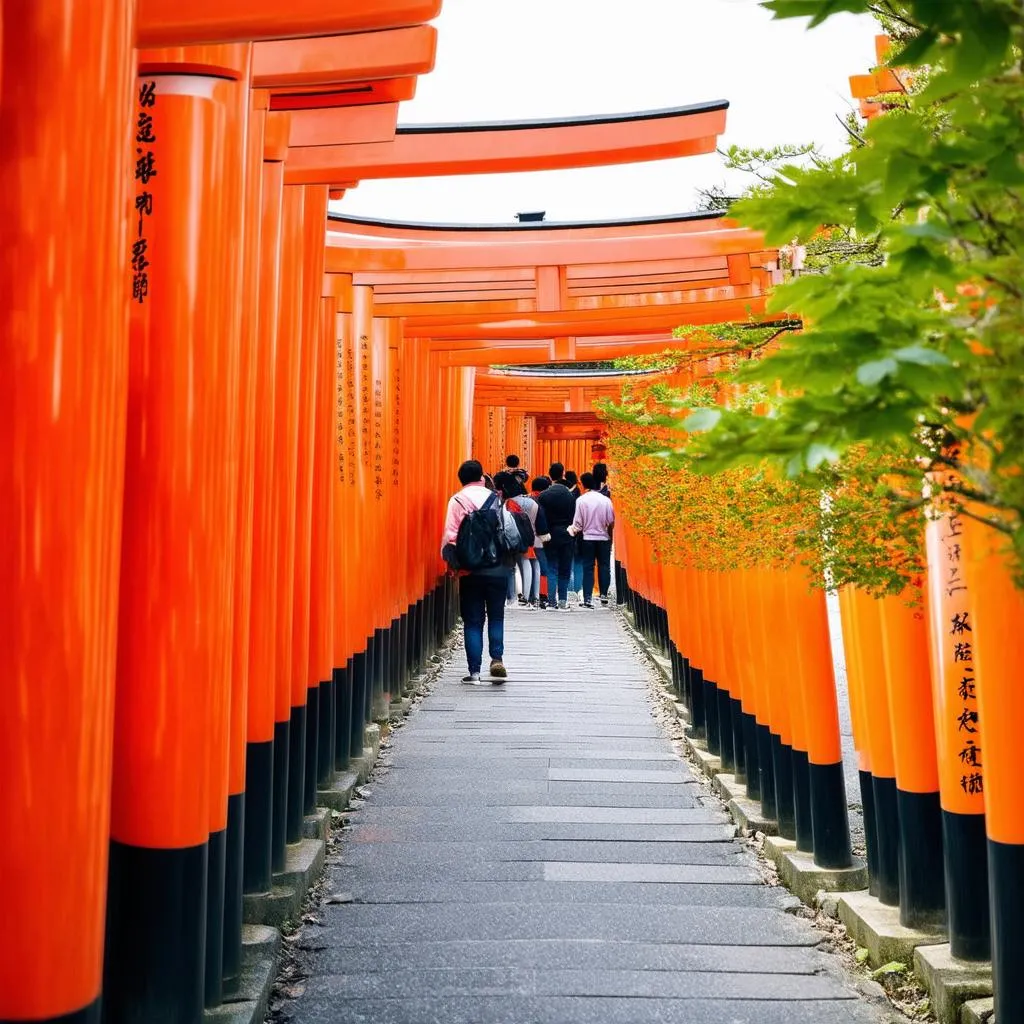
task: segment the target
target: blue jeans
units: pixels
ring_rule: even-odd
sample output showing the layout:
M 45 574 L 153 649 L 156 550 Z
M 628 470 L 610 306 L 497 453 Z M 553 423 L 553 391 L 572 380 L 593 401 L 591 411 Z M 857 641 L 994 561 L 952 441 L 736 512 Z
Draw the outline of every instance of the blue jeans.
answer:
M 574 555 L 569 590 L 574 591 L 578 591 L 583 587 L 584 571 L 584 563 L 582 558 Z
M 566 542 L 558 543 L 546 542 L 544 550 L 547 559 L 548 599 L 549 603 L 555 603 L 557 594 L 557 601 L 562 602 L 566 601 L 572 569 L 574 546 L 571 538 Z
M 486 617 L 488 631 L 488 644 L 491 660 L 501 660 L 503 656 L 504 615 L 507 581 L 506 574 L 496 575 L 471 574 L 460 578 L 459 583 L 460 612 L 464 625 L 464 641 L 469 672 L 473 674 L 481 671 L 483 648 L 483 628 Z

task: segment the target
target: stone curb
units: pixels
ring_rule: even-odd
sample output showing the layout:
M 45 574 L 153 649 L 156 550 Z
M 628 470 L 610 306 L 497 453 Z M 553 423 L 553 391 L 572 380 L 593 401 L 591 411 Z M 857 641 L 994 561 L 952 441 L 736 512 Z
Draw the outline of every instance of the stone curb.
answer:
M 809 907 L 815 907 L 818 892 L 847 892 L 866 888 L 868 883 L 867 866 L 863 860 L 853 857 L 853 867 L 842 869 L 826 869 L 815 865 L 812 854 L 796 850 L 796 842 L 776 836 L 766 836 L 763 848 L 765 855 L 774 863 L 783 884 Z
M 242 974 L 238 991 L 225 999 L 224 1005 L 204 1013 L 205 1024 L 262 1024 L 268 1011 L 268 1003 L 277 974 L 282 939 L 280 930 L 297 918 L 307 894 L 324 870 L 328 838 L 333 813 L 347 809 L 357 788 L 368 779 L 379 755 L 381 740 L 381 726 L 372 723 L 365 728 L 363 755 L 352 761 L 348 769 L 337 774 L 331 787 L 318 790 L 316 811 L 303 820 L 303 839 L 287 847 L 285 871 L 273 875 L 273 887 L 269 893 L 246 894 L 243 899 L 243 951 Z
M 277 962 L 282 943 L 281 934 L 276 927 L 245 925 L 243 929 L 241 973 L 238 990 L 227 998 L 219 1008 L 204 1011 L 204 1020 L 209 1024 L 262 1024 L 268 1011 L 268 1004 L 277 969 Z
M 966 1001 L 961 1008 L 960 1024 L 997 1024 L 994 1015 L 994 1001 L 992 997 Z
M 885 905 L 865 890 L 843 894 L 838 901 L 838 917 L 858 946 L 868 950 L 868 962 L 875 968 L 897 961 L 913 966 L 914 951 L 917 946 L 941 944 L 948 938 L 943 931 L 926 931 L 905 927 L 899 923 L 899 907 Z
M 962 1008 L 969 1002 L 976 1002 L 992 995 L 992 979 L 991 964 L 986 962 L 973 963 L 953 960 L 948 943 L 918 946 L 914 952 L 914 969 L 916 975 L 928 992 L 932 1009 L 941 1024 L 962 1024 Z

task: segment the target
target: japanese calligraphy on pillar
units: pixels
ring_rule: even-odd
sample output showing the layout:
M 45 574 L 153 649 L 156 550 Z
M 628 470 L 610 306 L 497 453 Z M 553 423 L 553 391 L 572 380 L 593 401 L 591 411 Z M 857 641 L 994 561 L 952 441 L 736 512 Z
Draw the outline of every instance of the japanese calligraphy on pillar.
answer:
M 957 753 L 961 773 L 960 786 L 968 796 L 980 795 L 984 793 L 982 754 L 973 650 L 973 633 L 968 602 L 968 590 L 965 582 L 960 538 L 963 532 L 962 518 L 955 513 L 945 517 L 941 538 L 943 557 L 942 585 L 947 601 L 946 607 L 945 639 L 957 676 L 957 700 L 953 706 L 957 713 L 956 724 L 959 749 Z
M 383 494 L 385 467 L 385 448 L 384 391 L 384 367 L 376 367 L 373 382 L 373 463 L 374 497 L 378 500 L 383 499 Z
M 134 135 L 135 149 L 134 178 L 135 182 L 134 205 L 135 218 L 133 224 L 130 258 L 132 281 L 132 300 L 143 305 L 149 296 L 150 239 L 147 235 L 147 222 L 153 213 L 153 196 L 150 190 L 150 181 L 157 175 L 157 171 L 153 146 L 157 141 L 154 129 L 154 115 L 157 101 L 155 80 L 146 80 L 139 83 Z
M 398 488 L 400 477 L 400 461 L 401 439 L 400 433 L 402 401 L 401 385 L 402 385 L 399 353 L 398 349 L 392 349 L 389 353 L 391 357 L 390 391 L 393 401 L 391 431 L 391 483 L 393 487 Z
M 346 481 L 349 486 L 355 487 L 357 479 L 358 439 L 358 430 L 356 396 L 355 352 L 351 344 L 344 345 L 344 385 L 345 439 L 347 474 Z
M 359 354 L 359 389 L 361 416 L 360 433 L 362 444 L 362 461 L 365 466 L 371 466 L 372 443 L 371 428 L 369 421 L 371 378 L 371 360 L 369 340 L 368 335 L 360 335 L 358 340 Z
M 339 337 L 336 342 L 335 379 L 335 403 L 336 453 L 338 480 L 342 484 L 346 483 L 348 458 L 347 437 L 348 427 L 346 402 L 345 345 L 343 337 Z
M 485 457 L 488 464 L 484 466 L 485 471 L 489 471 L 495 460 L 495 416 L 493 406 L 487 406 L 487 428 L 485 441 L 486 449 Z

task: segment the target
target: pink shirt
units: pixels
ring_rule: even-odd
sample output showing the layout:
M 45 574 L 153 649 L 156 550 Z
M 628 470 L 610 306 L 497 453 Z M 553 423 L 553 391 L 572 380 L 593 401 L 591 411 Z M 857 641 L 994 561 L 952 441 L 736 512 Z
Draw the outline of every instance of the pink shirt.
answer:
M 471 484 L 459 491 L 449 500 L 442 538 L 442 551 L 447 544 L 455 544 L 461 522 L 472 508 L 481 508 L 493 492 L 481 484 Z
M 585 540 L 610 540 L 614 525 L 614 512 L 611 500 L 597 491 L 587 491 L 577 499 L 573 524 L 582 533 Z

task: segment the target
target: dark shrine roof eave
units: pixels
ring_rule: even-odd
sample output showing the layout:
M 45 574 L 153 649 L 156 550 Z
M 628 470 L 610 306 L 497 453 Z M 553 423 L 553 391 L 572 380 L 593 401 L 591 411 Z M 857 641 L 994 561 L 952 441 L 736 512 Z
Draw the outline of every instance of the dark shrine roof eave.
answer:
M 411 124 L 397 125 L 396 135 L 463 133 L 524 130 L 622 123 L 637 121 L 664 119 L 729 109 L 729 100 L 720 99 L 701 103 L 616 114 L 601 114 L 514 120 Z
M 345 225 L 399 229 L 414 231 L 488 232 L 529 232 L 533 231 L 624 227 L 724 219 L 726 211 L 712 210 L 658 215 L 578 221 L 505 222 L 497 223 L 428 222 L 406 221 L 328 213 L 328 228 L 341 229 Z

